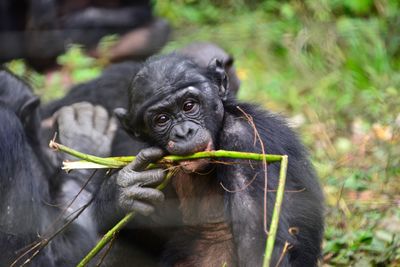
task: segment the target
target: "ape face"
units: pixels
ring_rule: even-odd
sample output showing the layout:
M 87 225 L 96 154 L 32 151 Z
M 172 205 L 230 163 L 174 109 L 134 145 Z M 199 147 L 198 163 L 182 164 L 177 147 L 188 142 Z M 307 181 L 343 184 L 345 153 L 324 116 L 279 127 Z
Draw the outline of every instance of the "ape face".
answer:
M 165 99 L 149 107 L 144 114 L 145 129 L 148 135 L 171 154 L 183 155 L 213 149 L 215 144 L 214 143 L 216 130 L 221 123 L 223 115 L 222 103 L 217 94 L 213 95 L 211 90 L 206 94 L 203 87 L 207 87 L 208 83 L 198 87 L 190 86 L 179 91 Z
M 188 59 L 175 56 L 157 57 L 147 62 L 135 78 L 130 93 L 130 102 L 129 111 L 120 113 L 124 125 L 127 130 L 140 138 L 157 145 L 172 154 L 179 155 L 186 155 L 201 151 L 212 150 L 217 146 L 215 140 L 222 124 L 224 113 L 223 102 L 226 95 L 226 74 L 216 60 L 206 68 L 201 68 Z

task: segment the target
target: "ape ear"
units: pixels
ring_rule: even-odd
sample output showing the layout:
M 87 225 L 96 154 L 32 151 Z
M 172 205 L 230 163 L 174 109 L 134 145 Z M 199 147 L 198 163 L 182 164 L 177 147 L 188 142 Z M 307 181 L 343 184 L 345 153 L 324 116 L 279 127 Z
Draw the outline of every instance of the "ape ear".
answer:
M 126 119 L 127 115 L 127 110 L 123 108 L 116 108 L 115 110 L 114 108 L 114 113 L 117 118 L 125 130 L 127 127 Z
M 128 117 L 128 113 L 126 109 L 124 108 L 116 108 L 115 110 L 114 108 L 114 113 L 117 118 L 122 126 L 124 130 L 135 137 L 139 137 L 139 135 L 137 132 L 133 131 L 131 126 L 129 125 L 127 117 Z
M 220 60 L 216 58 L 212 59 L 208 66 L 209 71 L 211 71 L 213 77 L 219 87 L 219 95 L 224 102 L 227 98 L 228 92 L 228 78 L 225 71 L 225 64 Z
M 18 111 L 18 114 L 19 116 L 22 120 L 30 115 L 33 111 L 37 109 L 40 104 L 40 100 L 39 97 L 35 96 L 32 96 L 29 100 L 24 103 Z
M 235 60 L 234 60 L 233 56 L 229 55 L 228 59 L 224 62 L 224 69 L 226 70 L 232 67 L 233 65 Z
M 17 114 L 21 121 L 26 131 L 30 136 L 34 137 L 35 140 L 38 140 L 38 126 L 36 126 L 40 124 L 40 118 L 38 110 L 37 110 L 40 104 L 40 100 L 39 97 L 35 96 L 31 96 L 25 103 L 23 103 L 21 107 L 17 110 Z

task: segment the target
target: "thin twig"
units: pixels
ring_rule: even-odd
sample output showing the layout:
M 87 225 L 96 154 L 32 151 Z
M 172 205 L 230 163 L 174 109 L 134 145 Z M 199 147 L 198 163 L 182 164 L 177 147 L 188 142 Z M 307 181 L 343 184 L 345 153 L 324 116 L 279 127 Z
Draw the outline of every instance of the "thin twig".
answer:
M 224 186 L 222 182 L 220 182 L 221 187 L 226 191 L 230 193 L 235 193 L 243 191 L 250 185 L 251 185 L 254 180 L 256 179 L 257 175 L 258 174 L 255 174 L 252 179 L 241 188 L 236 190 L 230 190 Z
M 99 261 L 96 265 L 96 267 L 100 267 L 101 265 L 104 261 L 107 255 L 108 255 L 112 248 L 116 238 L 117 234 L 118 233 L 115 233 L 112 238 L 110 242 L 109 241 L 109 245 L 108 247 L 101 257 Z
M 276 229 L 279 218 L 279 211 L 282 199 L 279 201 L 278 197 L 281 193 L 283 197 L 283 188 L 280 189 L 282 181 L 283 179 L 283 187 L 286 179 L 287 156 L 278 155 L 262 154 L 245 152 L 217 150 L 215 151 L 205 151 L 196 153 L 192 155 L 184 156 L 170 155 L 163 158 L 155 164 L 151 164 L 147 167 L 150 168 L 162 165 L 169 167 L 175 162 L 207 158 L 224 158 L 243 159 L 261 161 L 270 163 L 273 162 L 281 162 L 280 182 L 278 188 L 277 199 L 275 205 L 270 231 L 273 231 L 273 225 Z M 85 160 L 86 161 L 95 163 L 107 166 L 107 168 L 121 168 L 125 166 L 135 158 L 134 156 L 124 157 L 102 158 L 82 153 L 52 141 L 52 142 L 48 145 L 54 149 L 59 150 Z M 97 244 L 84 258 L 77 266 L 80 267 L 86 266 L 92 258 L 96 256 L 102 249 L 113 237 L 117 233 L 134 217 L 135 212 L 130 212 L 125 217 L 103 236 L 103 237 Z M 158 186 L 157 189 L 161 189 L 165 187 L 169 179 L 175 174 L 171 171 L 170 171 L 163 183 Z M 272 242 L 272 247 L 275 240 L 276 230 L 275 228 L 275 235 L 268 235 L 268 244 Z M 266 164 L 263 171 L 266 173 Z M 261 141 L 262 149 L 265 149 L 262 143 Z M 81 164 L 84 161 L 77 161 Z
M 50 236 L 50 238 L 43 238 L 40 240 L 35 242 L 28 246 L 26 247 L 30 249 L 28 249 L 24 252 L 12 263 L 10 267 L 12 267 L 16 264 L 24 257 L 36 249 L 38 249 L 20 266 L 23 266 L 30 262 L 57 234 L 61 232 L 57 230 L 55 233 L 51 234 L 43 234 L 43 236 L 47 236 L 46 235 Z M 95 170 L 85 182 L 84 184 L 80 189 L 80 190 L 58 216 L 51 224 L 51 225 L 46 228 L 49 229 L 53 229 L 56 224 L 61 220 L 63 215 L 64 215 L 68 208 L 70 208 L 77 198 L 86 187 L 93 177 L 96 172 Z M 70 214 L 68 217 L 67 217 L 63 219 L 67 219 L 77 212 L 83 207 L 87 208 L 84 205 Z M 80 214 L 79 212 L 78 216 L 73 217 L 67 224 L 68 225 L 74 221 L 79 215 Z M 66 228 L 62 228 L 60 229 L 64 229 Z M 45 232 L 48 231 L 47 229 Z
M 269 233 L 267 240 L 265 252 L 264 256 L 263 267 L 269 267 L 271 259 L 278 227 L 279 217 L 282 204 L 286 179 L 287 168 L 288 162 L 288 158 L 285 154 L 282 158 L 280 169 L 279 178 L 279 182 L 275 202 L 273 213 L 270 226 Z
M 263 206 L 264 210 L 263 215 L 264 231 L 268 236 L 267 221 L 267 215 L 268 211 L 267 202 L 268 184 L 267 163 L 266 159 L 264 157 L 262 163 L 263 164 L 264 174 L 264 201 Z M 260 144 L 261 148 L 262 155 L 266 155 L 265 150 L 264 144 L 255 125 L 253 117 L 248 114 L 242 109 L 238 106 L 237 105 L 237 109 L 239 109 L 244 115 L 247 119 L 249 123 L 252 127 L 254 131 L 254 147 L 256 144 L 256 140 L 258 140 Z
M 107 243 L 111 241 L 114 236 L 135 216 L 135 212 L 130 212 L 120 221 L 111 229 L 110 229 L 96 245 L 79 263 L 76 267 L 82 267 L 87 265 L 91 259 L 97 255 Z M 163 182 L 159 185 L 156 188 L 160 190 L 164 189 L 167 185 L 172 176 L 175 174 L 175 171 L 170 171 L 167 175 Z
M 292 246 L 289 242 L 285 241 L 285 243 L 279 259 L 275 266 L 275 267 L 279 267 L 281 264 L 284 258 L 284 257 Z

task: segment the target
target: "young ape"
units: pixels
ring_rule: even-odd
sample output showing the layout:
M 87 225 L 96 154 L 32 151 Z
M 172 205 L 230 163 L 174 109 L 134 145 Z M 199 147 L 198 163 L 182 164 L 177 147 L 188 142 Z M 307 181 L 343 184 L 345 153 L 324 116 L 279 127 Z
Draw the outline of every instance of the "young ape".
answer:
M 170 235 L 177 225 L 181 225 L 176 195 L 173 189 L 169 188 L 163 191 L 167 196 L 168 200 L 156 206 L 157 211 L 150 217 L 138 216 L 123 230 L 114 244 L 110 254 L 106 257 L 105 266 L 130 266 L 132 261 L 141 266 L 157 266 L 165 241 L 170 239 Z M 125 62 L 109 66 L 99 78 L 73 87 L 65 97 L 43 106 L 41 110 L 41 115 L 45 120 L 41 123 L 46 126 L 52 124 L 52 115 L 62 107 L 70 105 L 77 102 L 86 101 L 96 105 L 101 105 L 110 113 L 117 107 L 128 108 L 128 89 L 133 78 L 140 69 L 141 64 L 133 62 Z M 239 80 L 235 71 L 233 57 L 221 48 L 212 43 L 201 42 L 190 44 L 176 52 L 191 58 L 201 66 L 206 67 L 212 58 L 217 58 L 222 61 L 230 82 L 229 90 L 236 94 L 239 88 Z M 115 177 L 105 180 L 100 192 L 94 203 L 95 216 L 99 226 L 99 231 L 103 233 L 108 230 L 125 214 L 115 202 L 115 195 L 118 194 L 114 181 Z M 123 129 L 119 128 L 113 141 L 111 152 L 113 156 L 134 155 L 147 146 L 147 145 L 139 140 L 133 140 Z M 45 140 L 52 138 L 52 132 L 47 130 Z
M 146 214 L 151 213 L 155 207 L 151 204 L 164 199 L 162 192 L 146 186 L 159 183 L 167 173 L 161 169 L 145 170 L 148 163 L 156 161 L 166 154 L 185 155 L 196 152 L 220 149 L 262 153 L 261 141 L 265 147 L 265 153 L 288 155 L 287 183 L 271 266 L 275 266 L 281 257 L 280 266 L 316 266 L 320 256 L 323 231 L 323 196 L 314 171 L 308 159 L 308 155 L 296 136 L 283 119 L 253 105 L 237 102 L 228 92 L 228 80 L 221 63 L 217 60 L 212 61 L 208 67 L 200 67 L 188 58 L 175 54 L 153 57 L 146 62 L 134 78 L 130 91 L 128 110 L 118 108 L 116 112 L 125 129 L 134 137 L 148 144 L 149 148 L 143 149 L 132 163 L 120 171 L 116 180 L 119 194 L 117 201 L 124 210 L 133 210 Z M 224 266 L 262 266 L 266 237 L 263 222 L 264 213 L 263 203 L 265 175 L 262 163 L 229 160 L 228 164 L 217 164 L 207 159 L 180 163 L 180 170 L 172 177 L 172 183 L 180 202 L 179 207 L 182 214 L 183 226 L 168 243 L 162 262 L 164 266 Z M 267 218 L 269 226 L 278 184 L 279 163 L 268 164 Z M 285 242 L 290 244 L 289 251 L 282 255 Z

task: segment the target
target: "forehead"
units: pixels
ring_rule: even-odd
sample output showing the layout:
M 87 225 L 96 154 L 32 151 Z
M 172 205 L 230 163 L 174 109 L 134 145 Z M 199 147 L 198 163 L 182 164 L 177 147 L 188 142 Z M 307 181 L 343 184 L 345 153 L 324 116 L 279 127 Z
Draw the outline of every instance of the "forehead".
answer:
M 168 58 L 163 58 L 154 62 L 149 62 L 149 64 L 144 66 L 141 71 L 137 74 L 133 82 L 132 90 L 133 102 L 145 102 L 155 96 L 159 99 L 164 98 L 171 94 L 173 94 L 178 90 L 191 86 L 196 86 L 197 84 L 207 82 L 208 78 L 204 75 L 203 70 L 191 62 L 186 60 L 180 61 L 172 57 L 173 60 L 169 61 Z
M 161 101 L 158 101 L 153 104 L 149 105 L 147 109 L 148 112 L 151 112 L 168 107 L 174 106 L 178 104 L 182 101 L 188 98 L 193 98 L 198 100 L 201 96 L 202 95 L 202 91 L 200 87 L 198 86 L 189 86 L 187 87 L 182 89 L 174 93 L 164 97 Z

